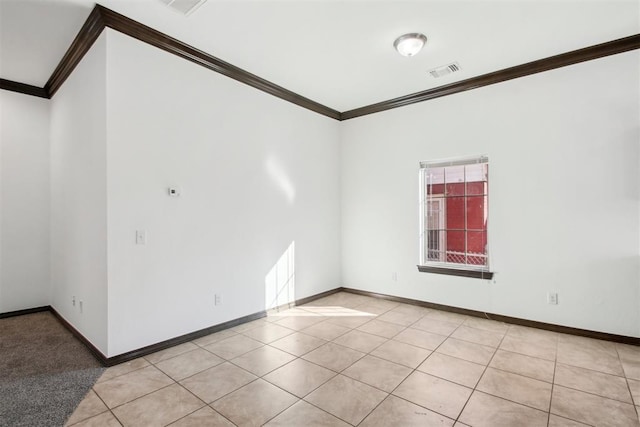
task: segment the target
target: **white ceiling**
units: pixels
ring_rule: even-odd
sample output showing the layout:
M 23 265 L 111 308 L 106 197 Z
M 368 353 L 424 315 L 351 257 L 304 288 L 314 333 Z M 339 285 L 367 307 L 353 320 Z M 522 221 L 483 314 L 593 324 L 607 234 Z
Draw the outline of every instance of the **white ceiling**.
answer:
M 379 1 L 297 0 L 209 0 L 188 17 L 167 8 L 160 0 L 99 0 L 101 4 L 279 85 L 339 111 L 344 111 L 561 53 L 640 33 L 640 2 L 636 0 L 470 1 L 448 0 Z M 89 0 L 0 0 L 0 77 L 43 87 L 96 2 Z M 429 39 L 420 55 L 410 58 L 400 57 L 391 46 L 395 38 L 407 32 L 423 32 Z M 438 79 L 431 78 L 426 71 L 457 60 L 463 71 Z

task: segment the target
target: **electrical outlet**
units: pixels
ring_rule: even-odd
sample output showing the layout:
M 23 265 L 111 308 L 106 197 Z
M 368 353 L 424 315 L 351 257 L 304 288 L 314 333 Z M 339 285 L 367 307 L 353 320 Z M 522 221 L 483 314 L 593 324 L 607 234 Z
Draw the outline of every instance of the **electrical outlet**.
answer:
M 146 231 L 144 230 L 136 230 L 136 244 L 139 245 L 146 245 Z
M 79 306 L 80 312 L 82 315 L 83 311 L 83 301 L 81 300 L 79 302 Z
M 393 281 L 397 281 L 398 280 L 398 276 L 397 272 L 392 272 L 391 277 L 391 278 Z
M 554 292 L 548 292 L 547 295 L 547 303 L 551 305 L 557 305 L 558 303 L 558 293 Z
M 222 304 L 222 296 L 219 294 L 215 294 L 214 297 L 214 305 L 216 305 L 217 306 Z

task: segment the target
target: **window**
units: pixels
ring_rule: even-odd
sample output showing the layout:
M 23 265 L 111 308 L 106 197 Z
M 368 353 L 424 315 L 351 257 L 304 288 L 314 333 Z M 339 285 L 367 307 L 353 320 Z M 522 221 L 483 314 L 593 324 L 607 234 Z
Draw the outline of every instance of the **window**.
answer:
M 421 251 L 419 271 L 437 273 L 490 279 L 494 275 L 490 272 L 487 245 L 488 193 L 488 158 L 483 156 L 449 161 L 421 162 L 420 167 L 420 204 L 421 214 L 420 247 Z

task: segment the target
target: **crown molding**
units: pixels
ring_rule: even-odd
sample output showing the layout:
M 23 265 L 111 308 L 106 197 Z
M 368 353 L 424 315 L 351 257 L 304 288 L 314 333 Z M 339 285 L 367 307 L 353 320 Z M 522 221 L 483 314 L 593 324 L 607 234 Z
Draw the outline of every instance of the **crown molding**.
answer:
M 0 89 L 6 90 L 33 96 L 44 98 L 50 98 L 46 90 L 37 86 L 30 85 L 0 78 Z
M 257 89 L 307 109 L 340 121 L 340 112 L 291 91 L 224 61 L 220 59 L 129 18 L 104 7 L 97 5 L 96 7 L 100 12 L 106 26 L 134 38 L 168 52 Z
M 100 6 L 96 5 L 92 11 L 58 65 L 47 82 L 44 87 L 51 98 L 54 95 L 70 75 L 84 56 L 95 42 L 105 27 Z
M 538 60 L 442 86 L 351 110 L 341 113 L 341 119 L 346 120 L 391 109 L 405 106 L 490 85 L 534 74 L 600 58 L 640 48 L 640 34 L 631 36 Z
M 44 98 L 51 98 L 70 75 L 104 29 L 108 27 L 141 41 L 274 96 L 325 116 L 341 121 L 409 105 L 506 81 L 640 48 L 640 34 L 635 35 L 572 51 L 434 88 L 343 112 L 335 110 L 282 87 L 178 40 L 100 5 L 96 5 L 60 62 L 43 88 L 0 78 L 0 89 L 7 90 Z

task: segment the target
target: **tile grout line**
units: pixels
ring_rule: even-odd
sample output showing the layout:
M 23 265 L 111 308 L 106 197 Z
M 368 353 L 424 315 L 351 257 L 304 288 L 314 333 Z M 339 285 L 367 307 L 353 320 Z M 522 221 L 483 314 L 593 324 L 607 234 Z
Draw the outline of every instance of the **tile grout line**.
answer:
M 622 362 L 622 358 L 620 357 L 620 353 L 618 349 L 618 346 L 616 344 L 615 348 L 617 356 L 618 354 L 618 359 L 623 372 L 625 376 L 625 379 L 627 386 L 631 399 L 631 404 L 635 410 L 636 412 L 636 416 L 640 421 L 640 412 L 637 405 L 640 405 L 640 402 L 635 402 L 635 400 L 629 383 L 629 379 L 624 368 L 624 364 Z
M 547 427 L 549 427 L 550 421 L 552 404 L 553 400 L 553 395 L 555 383 L 555 378 L 558 362 L 558 339 L 556 336 L 556 352 L 554 362 L 554 369 L 551 386 L 551 392 L 550 397 L 548 414 L 547 421 Z
M 508 326 L 507 330 L 504 333 L 497 347 L 495 348 L 491 357 L 485 366 L 482 373 L 478 378 L 469 396 L 456 417 L 455 422 L 459 421 L 462 423 L 459 419 L 469 402 L 471 398 L 477 390 L 478 385 L 482 379 L 490 365 L 504 339 L 507 335 L 511 326 Z
M 431 350 L 431 353 L 410 372 L 391 392 L 386 392 L 388 393 L 387 397 L 380 402 L 361 420 L 359 424 L 360 424 L 365 420 L 385 401 L 391 396 L 404 400 L 410 403 L 442 416 L 448 419 L 452 419 L 445 415 L 425 407 L 393 394 L 406 380 L 408 378 L 416 372 L 419 366 L 431 356 L 451 335 L 457 328 L 457 326 L 435 349 Z M 425 318 L 428 315 L 426 314 L 417 320 L 409 326 L 404 329 L 403 331 L 407 329 L 411 326 Z M 396 337 L 402 331 L 395 335 Z M 387 340 L 393 340 L 393 337 Z M 463 321 L 458 327 L 463 323 Z

